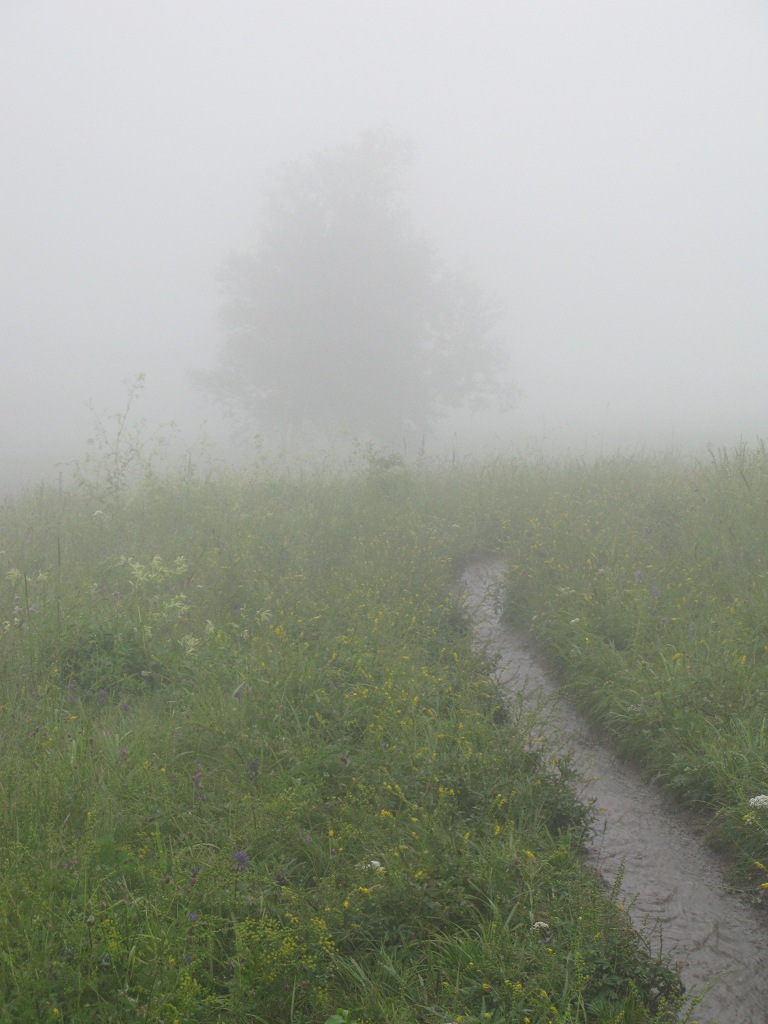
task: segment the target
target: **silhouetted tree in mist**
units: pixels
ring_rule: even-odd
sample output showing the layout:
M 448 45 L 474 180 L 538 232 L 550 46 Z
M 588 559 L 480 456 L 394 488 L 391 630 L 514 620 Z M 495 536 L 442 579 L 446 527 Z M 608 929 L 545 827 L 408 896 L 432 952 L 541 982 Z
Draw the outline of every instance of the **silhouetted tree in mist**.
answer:
M 365 135 L 360 141 L 284 167 L 267 193 L 260 234 L 252 251 L 233 254 L 221 270 L 223 339 L 218 369 L 203 376 L 203 384 L 233 408 L 252 416 L 262 431 L 274 428 L 332 436 L 341 431 L 390 443 L 420 436 L 439 412 L 501 392 L 502 349 L 495 334 L 499 313 L 471 281 L 442 267 L 433 247 L 416 229 L 405 206 L 403 178 L 411 157 L 410 145 L 384 132 Z

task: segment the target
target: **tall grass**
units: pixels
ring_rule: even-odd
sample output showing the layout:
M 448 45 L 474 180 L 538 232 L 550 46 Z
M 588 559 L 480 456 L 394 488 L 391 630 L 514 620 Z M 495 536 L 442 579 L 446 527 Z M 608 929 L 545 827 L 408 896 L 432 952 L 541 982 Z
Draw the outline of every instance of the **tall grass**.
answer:
M 712 453 L 708 461 L 686 468 L 676 462 L 618 458 L 604 460 L 593 466 L 554 466 L 518 475 L 519 490 L 508 498 L 513 521 L 505 530 L 504 550 L 508 559 L 507 614 L 512 621 L 529 629 L 581 703 L 615 744 L 683 804 L 700 812 L 709 823 L 710 838 L 730 851 L 742 877 L 752 877 L 754 898 L 763 899 L 768 881 L 768 812 L 754 798 L 768 793 L 768 453 L 762 448 Z
M 508 506 L 509 480 L 495 470 L 412 472 L 390 460 L 371 460 L 354 473 L 293 474 L 269 468 L 207 480 L 150 474 L 135 489 L 125 485 L 119 460 L 100 489 L 33 490 L 2 506 L 0 824 L 0 1019 L 9 1021 L 322 1022 L 330 1017 L 371 1022 L 643 1022 L 667 1020 L 679 1001 L 679 981 L 634 932 L 580 859 L 588 815 L 576 799 L 567 761 L 554 768 L 531 751 L 532 712 L 504 706 L 451 588 L 462 557 L 508 540 L 527 511 Z

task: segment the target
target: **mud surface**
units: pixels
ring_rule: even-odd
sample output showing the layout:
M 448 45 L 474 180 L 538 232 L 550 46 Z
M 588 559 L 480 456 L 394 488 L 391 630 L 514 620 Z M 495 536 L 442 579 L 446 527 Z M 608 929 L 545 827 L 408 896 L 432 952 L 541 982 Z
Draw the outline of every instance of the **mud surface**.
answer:
M 592 736 L 584 719 L 563 700 L 555 685 L 527 649 L 525 637 L 515 634 L 500 622 L 500 592 L 505 566 L 498 562 L 474 565 L 462 577 L 466 603 L 474 618 L 478 640 L 498 661 L 498 674 L 509 691 L 535 700 L 557 698 L 542 730 L 543 747 L 550 752 L 569 750 L 584 781 L 581 797 L 597 809 L 596 833 L 589 854 L 608 886 L 612 886 L 623 868 L 619 897 L 630 909 L 633 925 L 650 933 L 653 947 L 662 949 L 679 968 L 688 993 L 710 988 L 692 1016 L 702 1024 L 768 1024 L 768 925 L 764 914 L 726 886 L 724 867 L 717 856 L 701 844 L 693 829 L 667 805 L 663 796 L 628 766 L 620 762 Z

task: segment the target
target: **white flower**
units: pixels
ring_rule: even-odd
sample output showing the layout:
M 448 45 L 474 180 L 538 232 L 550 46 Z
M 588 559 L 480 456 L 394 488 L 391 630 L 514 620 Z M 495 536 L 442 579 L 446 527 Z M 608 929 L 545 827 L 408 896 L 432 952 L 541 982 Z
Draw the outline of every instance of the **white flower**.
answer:
M 363 870 L 370 870 L 380 874 L 384 874 L 385 870 L 384 866 L 377 860 L 372 860 L 366 863 L 357 866 Z
M 570 620 L 570 624 L 573 625 L 577 624 L 580 622 L 580 618 L 577 617 Z
M 549 924 L 543 921 L 536 921 L 532 926 L 532 930 L 549 930 Z
M 768 808 L 768 795 L 759 795 L 754 797 L 749 800 L 749 806 L 756 808 Z

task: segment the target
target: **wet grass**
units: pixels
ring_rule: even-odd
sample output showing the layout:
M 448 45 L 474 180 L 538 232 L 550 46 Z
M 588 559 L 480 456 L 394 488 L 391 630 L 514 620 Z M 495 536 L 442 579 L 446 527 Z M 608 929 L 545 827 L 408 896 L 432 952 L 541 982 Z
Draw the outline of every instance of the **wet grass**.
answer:
M 594 465 L 522 467 L 507 472 L 509 518 L 504 527 L 503 549 L 509 564 L 506 607 L 509 620 L 528 629 L 582 706 L 600 726 L 612 743 L 685 806 L 702 815 L 711 841 L 728 851 L 739 879 L 748 881 L 754 900 L 763 901 L 768 882 L 768 800 L 760 800 L 768 791 L 768 452 L 760 448 L 712 453 L 710 459 L 695 465 L 627 458 L 605 459 Z
M 506 547 L 526 584 L 515 599 L 544 620 L 571 576 L 559 576 L 557 549 L 529 520 L 554 478 L 506 465 L 411 471 L 392 460 L 372 459 L 351 473 L 288 473 L 271 467 L 209 479 L 147 475 L 142 486 L 29 491 L 1 508 L 0 811 L 0 1019 L 10 1021 L 323 1022 L 327 1019 L 406 1024 L 505 1022 L 649 1022 L 669 1019 L 680 987 L 584 866 L 580 851 L 589 816 L 575 798 L 568 762 L 550 765 L 530 750 L 536 714 L 503 705 L 451 589 L 462 560 L 493 547 Z M 536 591 L 528 562 L 542 570 L 542 590 Z

